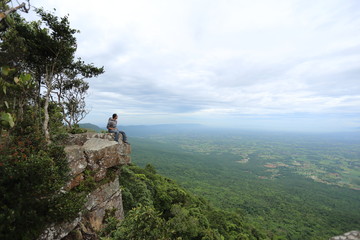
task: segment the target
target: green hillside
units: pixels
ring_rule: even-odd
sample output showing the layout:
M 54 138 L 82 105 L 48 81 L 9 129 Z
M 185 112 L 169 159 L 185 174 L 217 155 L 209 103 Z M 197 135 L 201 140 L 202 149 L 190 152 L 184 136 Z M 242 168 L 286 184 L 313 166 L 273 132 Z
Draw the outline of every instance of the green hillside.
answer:
M 225 239 L 230 240 L 241 239 L 245 240 L 256 239 L 269 239 L 266 235 L 258 231 L 250 224 L 246 222 L 241 214 L 228 212 L 220 210 L 211 206 L 205 199 L 197 197 L 177 185 L 174 181 L 157 174 L 155 170 L 151 165 L 147 165 L 144 169 L 134 166 L 128 166 L 121 169 L 120 179 L 125 213 L 126 213 L 124 221 L 119 222 L 114 219 L 108 219 L 108 225 L 102 235 L 107 236 L 109 240 L 132 239 L 152 239 L 156 240 L 175 239 L 189 240 L 194 239 L 199 239 L 220 240 Z
M 104 129 L 101 128 L 96 125 L 89 123 L 82 123 L 78 125 L 80 126 L 79 127 L 87 130 L 90 131 L 100 132 L 104 130 Z

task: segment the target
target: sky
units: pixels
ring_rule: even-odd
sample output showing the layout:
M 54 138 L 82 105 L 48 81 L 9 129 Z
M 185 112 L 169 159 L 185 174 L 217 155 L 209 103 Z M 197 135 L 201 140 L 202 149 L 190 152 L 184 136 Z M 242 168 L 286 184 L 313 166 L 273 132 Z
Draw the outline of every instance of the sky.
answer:
M 106 1 L 82 0 L 31 0 L 31 5 L 49 10 L 56 9 L 55 15 L 62 16 L 69 14 L 70 26 L 81 31 L 77 35 L 78 47 L 76 55 L 86 62 L 105 68 L 105 74 L 89 80 L 90 88 L 86 103 L 90 112 L 82 122 L 89 122 L 104 127 L 112 113 L 119 113 L 118 125 L 137 125 L 183 123 L 198 123 L 207 125 L 247 129 L 298 131 L 347 131 L 360 130 L 360 0 L 151 0 L 110 0 Z

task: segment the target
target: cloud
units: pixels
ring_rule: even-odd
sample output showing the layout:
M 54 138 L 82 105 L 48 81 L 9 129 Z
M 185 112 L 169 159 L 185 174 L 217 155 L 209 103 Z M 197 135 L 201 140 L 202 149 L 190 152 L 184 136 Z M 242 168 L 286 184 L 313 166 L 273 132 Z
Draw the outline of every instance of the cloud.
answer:
M 135 1 L 107 1 L 100 5 L 98 1 L 89 0 L 85 1 L 55 0 L 51 1 L 36 1 L 31 4 L 49 9 L 56 8 L 59 15 L 71 14 L 69 18 L 72 26 L 82 31 L 78 36 L 78 55 L 88 62 L 105 67 L 106 73 L 98 78 L 89 80 L 91 89 L 87 104 L 93 109 L 86 121 L 99 121 L 113 112 L 120 112 L 129 116 L 129 125 L 135 121 L 132 116 L 141 116 L 135 123 L 155 123 L 199 121 L 210 122 L 218 117 L 227 121 L 238 121 L 237 116 L 244 114 L 251 116 L 274 116 L 298 114 L 327 114 L 327 116 L 339 116 L 344 113 L 359 115 L 360 39 L 359 24 L 360 2 L 356 0 L 344 1 L 337 0 L 321 1 L 286 0 L 228 1 L 213 0 Z

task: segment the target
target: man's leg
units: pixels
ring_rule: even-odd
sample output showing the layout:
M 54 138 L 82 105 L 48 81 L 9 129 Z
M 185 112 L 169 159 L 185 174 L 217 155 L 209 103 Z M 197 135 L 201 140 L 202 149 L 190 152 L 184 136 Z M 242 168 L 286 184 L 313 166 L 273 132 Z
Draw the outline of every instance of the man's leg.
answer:
M 117 130 L 109 130 L 110 133 L 115 133 L 115 135 L 114 140 L 118 142 L 119 136 L 119 131 Z
M 122 134 L 123 138 L 123 142 L 127 143 L 127 137 L 124 131 L 118 131 Z

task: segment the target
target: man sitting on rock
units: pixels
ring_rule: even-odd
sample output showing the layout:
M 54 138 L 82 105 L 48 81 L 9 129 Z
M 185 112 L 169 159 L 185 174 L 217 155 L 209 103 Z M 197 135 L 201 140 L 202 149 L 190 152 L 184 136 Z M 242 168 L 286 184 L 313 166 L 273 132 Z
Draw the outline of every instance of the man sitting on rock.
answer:
M 115 133 L 115 135 L 114 140 L 118 142 L 119 138 L 119 133 L 123 134 L 122 135 L 123 141 L 124 143 L 128 143 L 127 141 L 127 137 L 125 133 L 126 132 L 120 131 L 117 128 L 117 119 L 118 117 L 116 113 L 115 113 L 109 118 L 108 122 L 107 127 L 109 133 Z

